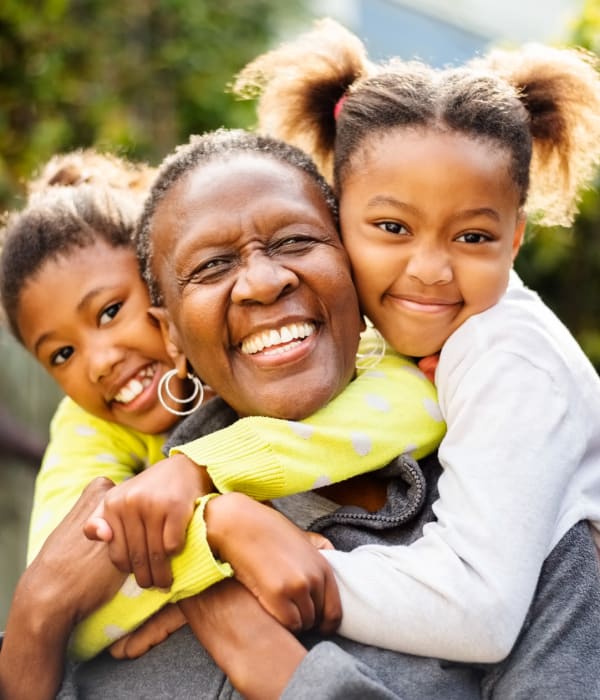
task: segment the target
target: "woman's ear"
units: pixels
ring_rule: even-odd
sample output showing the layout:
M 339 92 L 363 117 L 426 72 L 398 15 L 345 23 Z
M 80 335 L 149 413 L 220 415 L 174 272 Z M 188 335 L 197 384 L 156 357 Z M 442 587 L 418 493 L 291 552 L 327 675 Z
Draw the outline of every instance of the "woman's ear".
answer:
M 187 376 L 187 360 L 181 349 L 178 332 L 167 310 L 163 307 L 150 307 L 148 313 L 158 322 L 167 353 L 171 359 L 179 377 L 184 378 Z

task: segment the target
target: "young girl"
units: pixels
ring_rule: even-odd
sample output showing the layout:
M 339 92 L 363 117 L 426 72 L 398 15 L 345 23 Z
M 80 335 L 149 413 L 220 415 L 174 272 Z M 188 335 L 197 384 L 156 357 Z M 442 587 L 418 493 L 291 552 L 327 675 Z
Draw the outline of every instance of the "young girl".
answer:
M 105 476 L 116 482 L 124 481 L 160 459 L 165 433 L 179 417 L 166 411 L 158 400 L 157 386 L 171 366 L 157 323 L 147 312 L 150 304 L 147 289 L 140 276 L 131 236 L 141 201 L 153 172 L 92 151 L 54 158 L 30 187 L 31 195 L 26 208 L 9 219 L 2 254 L 2 300 L 13 332 L 46 368 L 69 396 L 61 404 L 52 422 L 51 440 L 36 485 L 28 558 L 31 562 L 45 540 L 71 507 L 87 483 L 97 476 Z M 415 450 L 418 457 L 434 450 L 445 429 L 437 413 L 434 388 L 415 373 L 413 364 L 393 356 L 382 363 L 380 377 L 365 375 L 353 384 L 343 401 L 361 408 L 360 423 L 350 412 L 338 431 L 328 429 L 319 437 L 319 414 L 312 418 L 315 440 L 325 440 L 330 449 L 346 458 L 338 470 L 340 479 L 381 465 L 400 452 Z M 79 627 L 73 641 L 74 654 L 89 657 L 134 627 L 165 604 L 197 592 L 232 572 L 228 566 L 215 562 L 207 547 L 201 510 L 195 514 L 187 531 L 187 547 L 172 561 L 174 579 L 164 582 L 170 590 L 142 590 L 130 579 L 115 599 Z M 253 420 L 268 431 L 270 418 L 249 419 L 225 432 L 225 451 L 232 463 L 247 443 L 238 441 L 241 436 L 260 454 L 260 440 L 252 438 Z M 301 429 L 291 426 L 285 442 L 298 445 L 298 451 L 283 460 L 310 473 L 310 465 L 303 465 L 302 449 L 306 441 Z M 255 486 L 249 478 L 249 486 L 268 498 L 294 488 L 294 479 Z M 194 508 L 191 503 L 188 510 L 169 509 L 169 524 L 185 528 Z M 201 471 L 194 466 L 187 471 L 197 492 L 205 492 Z M 166 497 L 179 483 L 180 468 L 160 494 Z M 406 426 L 405 437 L 389 429 L 400 422 Z M 266 467 L 286 471 L 272 458 Z M 168 386 L 176 392 L 176 382 L 170 374 Z M 381 402 L 368 401 L 376 393 Z M 322 474 L 319 468 L 311 483 Z
M 416 62 L 370 65 L 358 40 L 333 22 L 324 21 L 311 34 L 255 60 L 241 75 L 237 90 L 260 89 L 259 117 L 262 129 L 307 148 L 332 175 L 339 198 L 342 236 L 351 259 L 360 300 L 368 317 L 397 351 L 416 358 L 441 352 L 435 379 L 448 430 L 438 452 L 442 467 L 435 523 L 426 526 L 420 541 L 389 553 L 375 547 L 355 551 L 353 560 L 336 552 L 324 553 L 345 582 L 341 589 L 344 615 L 340 632 L 362 641 L 415 653 L 464 660 L 480 658 L 484 650 L 499 658 L 512 647 L 531 601 L 542 562 L 564 534 L 580 520 L 600 521 L 600 379 L 572 336 L 536 294 L 525 288 L 511 267 L 523 239 L 526 211 L 538 216 L 541 223 L 566 225 L 572 220 L 580 187 L 590 181 L 600 160 L 600 79 L 593 58 L 583 52 L 532 46 L 513 52 L 498 51 L 463 68 L 436 70 Z M 366 599 L 364 592 L 376 577 L 378 593 Z M 341 576 L 351 566 L 355 576 Z M 394 594 L 398 605 L 386 605 Z

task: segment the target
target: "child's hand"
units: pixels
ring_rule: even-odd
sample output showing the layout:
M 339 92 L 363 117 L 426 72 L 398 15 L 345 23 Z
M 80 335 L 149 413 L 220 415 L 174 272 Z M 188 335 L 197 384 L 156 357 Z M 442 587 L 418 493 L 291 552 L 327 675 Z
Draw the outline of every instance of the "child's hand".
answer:
M 135 630 L 116 641 L 109 648 L 110 655 L 117 659 L 134 659 L 140 657 L 153 647 L 158 645 L 174 632 L 186 623 L 186 619 L 177 604 L 168 604 Z
M 206 505 L 205 516 L 209 544 L 217 556 L 231 564 L 237 579 L 249 589 L 265 609 L 283 625 L 294 632 L 318 625 L 323 633 L 331 633 L 338 627 L 342 612 L 337 585 L 331 568 L 318 549 L 327 546 L 326 538 L 318 536 L 317 545 L 313 544 L 315 536 L 304 532 L 275 510 L 239 493 L 229 493 L 213 499 Z
M 194 510 L 196 498 L 214 490 L 205 469 L 199 467 L 181 453 L 153 465 L 145 471 L 111 489 L 107 494 L 103 502 L 85 524 L 84 531 L 88 538 L 108 541 L 109 557 L 120 571 L 133 572 L 140 587 L 170 587 L 172 580 L 169 557 L 181 550 L 185 541 L 186 530 Z

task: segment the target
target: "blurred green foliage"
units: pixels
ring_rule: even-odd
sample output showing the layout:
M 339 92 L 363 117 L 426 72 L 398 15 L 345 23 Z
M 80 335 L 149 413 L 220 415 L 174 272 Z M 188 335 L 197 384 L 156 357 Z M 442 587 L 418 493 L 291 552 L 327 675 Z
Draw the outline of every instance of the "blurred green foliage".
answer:
M 583 193 L 579 215 L 570 229 L 558 228 L 544 229 L 531 226 L 526 243 L 518 256 L 515 266 L 527 284 L 535 289 L 571 330 L 596 368 L 600 372 L 600 176 L 597 176 L 595 186 Z M 585 0 L 581 16 L 574 22 L 569 44 L 586 48 L 600 56 L 600 0 Z
M 246 62 L 268 48 L 280 32 L 307 18 L 303 0 L 138 0 L 131 3 L 113 0 L 2 0 L 0 7 L 0 211 L 20 204 L 25 179 L 54 153 L 88 145 L 115 150 L 126 156 L 156 163 L 178 143 L 187 140 L 189 134 L 221 126 L 247 126 L 254 123 L 254 103 L 237 101 L 223 89 Z M 572 229 L 532 229 L 516 265 L 524 280 L 533 287 L 569 326 L 596 367 L 600 369 L 600 199 L 597 187 L 584 195 L 580 214 Z M 584 46 L 600 55 L 600 0 L 585 0 L 583 9 L 572 30 L 571 43 Z
M 302 0 L 157 0 L 32 0 L 1 0 L 0 15 L 0 210 L 18 205 L 23 181 L 52 154 L 87 145 L 110 148 L 130 157 L 157 162 L 178 143 L 188 140 L 188 135 L 220 126 L 246 126 L 254 121 L 254 105 L 237 101 L 223 89 L 242 66 L 270 46 L 283 25 L 303 16 Z

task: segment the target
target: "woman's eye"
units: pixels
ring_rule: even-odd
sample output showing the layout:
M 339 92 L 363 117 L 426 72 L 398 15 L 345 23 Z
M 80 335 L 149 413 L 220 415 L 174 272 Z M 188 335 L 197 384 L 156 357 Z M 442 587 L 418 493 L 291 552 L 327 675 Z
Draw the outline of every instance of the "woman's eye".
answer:
M 234 263 L 230 258 L 213 258 L 203 263 L 198 267 L 187 277 L 181 279 L 179 284 L 196 283 L 202 283 L 215 281 L 228 271 Z
M 100 325 L 104 325 L 114 318 L 122 307 L 122 302 L 118 302 L 110 305 L 103 310 L 100 316 L 99 321 Z
M 60 365 L 66 362 L 72 354 L 73 354 L 74 350 L 72 346 L 67 346 L 60 348 L 57 352 L 53 353 L 50 359 L 50 365 L 55 366 Z
M 315 239 L 305 235 L 301 235 L 291 235 L 277 241 L 273 247 L 273 251 L 283 250 L 298 251 L 303 250 L 315 243 Z
M 406 235 L 408 232 L 407 228 L 402 224 L 398 222 L 392 221 L 386 221 L 377 223 L 377 227 L 386 232 L 397 235 Z
M 456 240 L 460 242 L 464 242 L 470 244 L 480 244 L 491 240 L 490 236 L 481 232 L 473 231 L 469 231 L 471 232 L 466 232 L 457 237 Z

